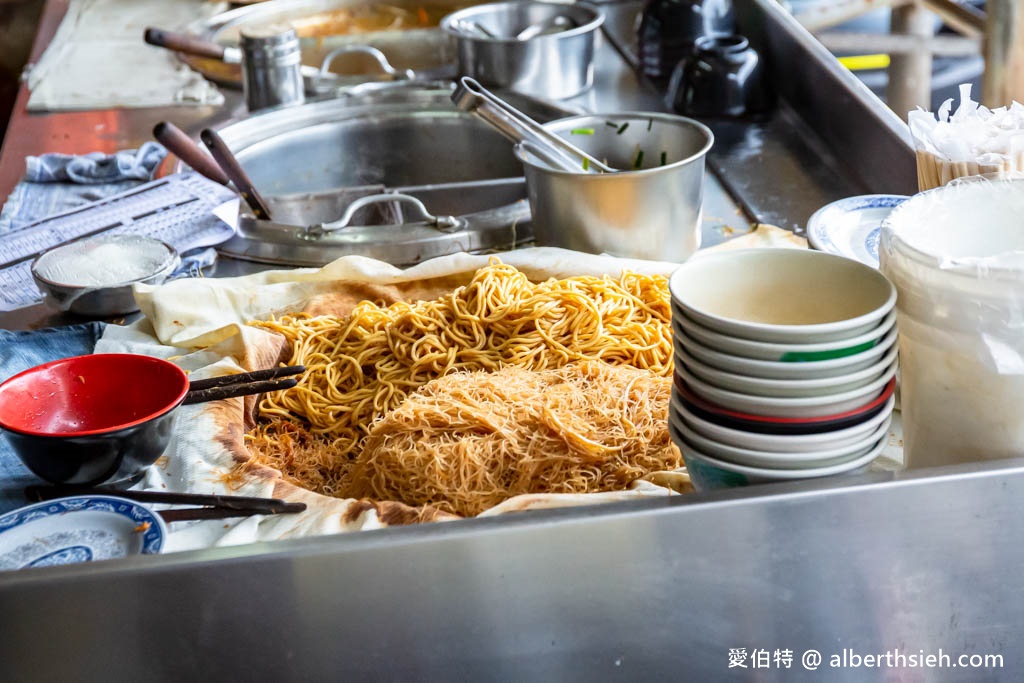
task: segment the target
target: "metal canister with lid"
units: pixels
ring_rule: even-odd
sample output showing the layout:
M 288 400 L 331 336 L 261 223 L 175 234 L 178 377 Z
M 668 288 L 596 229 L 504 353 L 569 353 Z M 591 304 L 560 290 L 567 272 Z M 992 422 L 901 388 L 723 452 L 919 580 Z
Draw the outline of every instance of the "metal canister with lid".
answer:
M 247 27 L 240 33 L 240 44 L 243 54 L 243 86 L 248 110 L 255 111 L 268 108 L 300 104 L 304 103 L 304 85 L 301 70 L 301 54 L 298 36 L 293 28 L 285 24 L 272 24 L 260 26 Z

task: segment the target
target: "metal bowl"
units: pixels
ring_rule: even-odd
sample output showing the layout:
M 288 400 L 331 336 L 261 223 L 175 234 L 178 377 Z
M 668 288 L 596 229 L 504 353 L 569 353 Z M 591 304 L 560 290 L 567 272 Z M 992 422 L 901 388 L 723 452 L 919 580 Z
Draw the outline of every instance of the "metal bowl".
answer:
M 538 244 L 625 257 L 682 262 L 699 249 L 705 158 L 713 143 L 713 135 L 707 127 L 693 119 L 658 113 L 631 112 L 618 114 L 580 116 L 547 123 L 544 127 L 568 140 L 587 153 L 617 169 L 636 169 L 604 174 L 572 173 L 553 169 L 518 147 L 515 152 L 525 167 L 534 234 Z
M 126 314 L 139 310 L 133 295 L 133 284 L 159 284 L 166 280 L 180 264 L 180 257 L 172 246 L 158 240 L 134 235 L 105 235 L 62 245 L 43 253 L 32 264 L 31 271 L 39 289 L 45 294 L 49 303 L 60 310 L 91 317 L 108 317 Z M 83 279 L 75 281 L 74 274 L 60 275 L 65 263 L 75 257 L 75 251 L 84 247 L 117 245 L 126 256 L 134 250 L 148 259 L 144 265 L 139 261 L 135 276 L 112 282 L 89 283 Z M 110 262 L 102 266 L 109 269 Z
M 512 89 L 526 94 L 559 99 L 573 97 L 593 85 L 593 61 L 598 37 L 604 18 L 602 12 L 583 4 L 568 4 L 525 1 L 491 3 L 453 12 L 442 20 L 441 28 L 456 40 L 459 74 L 472 77 L 486 86 Z M 557 17 L 565 17 L 576 26 L 571 29 L 537 35 L 526 40 L 515 38 L 528 28 L 543 26 Z

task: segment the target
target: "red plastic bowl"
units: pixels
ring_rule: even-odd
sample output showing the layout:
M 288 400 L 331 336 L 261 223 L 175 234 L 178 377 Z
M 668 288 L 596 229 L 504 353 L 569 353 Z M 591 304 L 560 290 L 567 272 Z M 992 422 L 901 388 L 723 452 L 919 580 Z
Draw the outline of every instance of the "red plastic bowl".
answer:
M 153 357 L 130 354 L 95 354 L 68 358 L 40 365 L 14 376 L 0 384 L 0 428 L 4 429 L 16 452 L 30 470 L 52 483 L 89 485 L 136 477 L 161 456 L 169 441 L 172 411 L 183 401 L 189 388 L 189 380 L 185 372 L 172 363 Z

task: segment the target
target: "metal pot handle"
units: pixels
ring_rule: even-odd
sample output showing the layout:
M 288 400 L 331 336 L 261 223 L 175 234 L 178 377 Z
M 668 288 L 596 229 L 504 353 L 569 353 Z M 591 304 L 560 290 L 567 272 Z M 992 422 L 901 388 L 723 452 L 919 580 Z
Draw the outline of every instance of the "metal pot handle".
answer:
M 375 60 L 383 72 L 395 80 L 411 80 L 415 78 L 415 74 L 411 69 L 399 70 L 392 66 L 385 55 L 378 49 L 368 45 L 349 45 L 336 48 L 326 55 L 321 65 L 317 78 L 318 83 L 328 75 L 330 67 L 336 58 L 344 54 L 359 53 L 368 55 Z
M 440 231 L 447 231 L 462 228 L 463 222 L 452 216 L 436 216 L 430 213 L 419 199 L 411 195 L 396 193 L 386 193 L 361 197 L 350 203 L 340 218 L 332 222 L 311 225 L 306 228 L 306 236 L 315 237 L 340 230 L 348 227 L 355 213 L 366 206 L 389 202 L 402 202 L 411 206 L 415 211 L 417 215 L 410 217 L 416 219 L 410 222 L 422 222 Z

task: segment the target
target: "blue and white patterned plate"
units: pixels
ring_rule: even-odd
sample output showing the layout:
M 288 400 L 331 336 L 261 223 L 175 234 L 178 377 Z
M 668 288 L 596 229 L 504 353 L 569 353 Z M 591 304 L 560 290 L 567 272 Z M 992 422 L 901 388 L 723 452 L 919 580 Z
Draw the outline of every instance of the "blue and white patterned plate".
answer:
M 853 259 L 877 268 L 879 264 L 878 248 L 881 225 L 894 208 L 906 200 L 908 196 L 876 194 L 856 196 L 830 203 L 813 214 L 807 224 L 807 235 L 809 243 L 816 249 Z
M 155 512 L 130 500 L 108 496 L 79 496 L 52 500 L 25 507 L 0 516 L 0 571 L 118 558 L 136 554 L 155 554 L 161 551 L 167 531 L 164 520 Z

